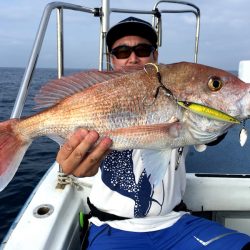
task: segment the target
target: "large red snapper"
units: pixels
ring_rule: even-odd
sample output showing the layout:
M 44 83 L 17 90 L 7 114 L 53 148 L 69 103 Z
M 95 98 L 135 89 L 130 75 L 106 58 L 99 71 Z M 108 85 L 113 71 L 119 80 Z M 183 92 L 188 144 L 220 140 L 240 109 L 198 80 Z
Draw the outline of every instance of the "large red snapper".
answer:
M 241 121 L 248 118 L 250 114 L 250 86 L 246 84 L 230 73 L 214 68 L 197 64 L 183 62 L 169 65 L 158 65 L 162 83 L 167 89 L 160 88 L 156 97 L 156 91 L 160 84 L 154 67 L 128 72 L 105 72 L 91 71 L 52 81 L 43 87 L 37 99 L 41 107 L 50 107 L 28 118 L 13 119 L 0 123 L 0 191 L 4 188 L 13 177 L 28 147 L 37 136 L 48 136 L 61 143 L 66 138 L 77 128 L 93 129 L 99 131 L 100 137 L 109 136 L 113 141 L 112 149 L 146 149 L 169 150 L 188 145 L 197 145 L 211 142 L 230 128 L 233 123 L 210 118 L 195 113 L 178 105 L 176 101 L 201 104 L 221 111 Z M 167 96 L 169 91 L 174 96 Z

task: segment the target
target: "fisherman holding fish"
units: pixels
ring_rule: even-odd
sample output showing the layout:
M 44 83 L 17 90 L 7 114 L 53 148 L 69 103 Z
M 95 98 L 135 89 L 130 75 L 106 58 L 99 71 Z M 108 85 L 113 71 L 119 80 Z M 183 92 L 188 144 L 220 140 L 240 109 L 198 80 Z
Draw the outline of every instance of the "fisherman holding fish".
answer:
M 96 175 L 88 202 L 92 216 L 90 220 L 91 224 L 87 241 L 88 249 L 92 250 L 117 249 L 155 249 L 160 250 L 174 249 L 182 250 L 207 249 L 250 249 L 250 237 L 246 235 L 224 227 L 212 221 L 190 215 L 182 201 L 186 183 L 185 170 L 185 162 L 186 148 L 173 149 L 169 150 L 132 149 L 119 151 L 111 150 L 112 140 L 108 137 L 102 137 L 99 141 L 99 134 L 94 130 L 78 129 L 66 142 L 58 152 L 57 159 L 64 173 L 80 177 L 84 177 Z M 112 27 L 107 34 L 107 43 L 114 70 L 120 70 L 126 67 L 141 66 L 151 63 L 157 63 L 158 58 L 157 41 L 157 34 L 149 23 L 137 18 L 129 17 Z M 161 169 L 165 169 L 164 175 L 159 179 Z
M 204 249 L 250 249 L 250 236 L 224 227 L 212 221 L 192 216 L 187 210 L 182 200 L 186 185 L 185 156 L 187 152 L 187 146 L 193 145 L 200 150 L 210 143 L 216 142 L 233 126 L 242 122 L 245 133 L 245 140 L 240 140 L 243 145 L 246 138 L 245 120 L 250 118 L 250 86 L 229 72 L 196 63 L 184 62 L 169 64 L 156 64 L 158 59 L 157 34 L 150 24 L 140 19 L 129 17 L 111 28 L 106 37 L 114 71 L 103 72 L 92 70 L 53 80 L 43 86 L 35 99 L 42 111 L 28 117 L 16 118 L 0 122 L 0 191 L 4 189 L 12 179 L 32 141 L 41 136 L 48 136 L 62 146 L 57 156 L 57 161 L 65 174 L 73 175 L 79 177 L 95 176 L 90 195 L 87 200 L 91 213 L 89 235 L 85 242 L 88 250 L 129 249 L 185 250 Z

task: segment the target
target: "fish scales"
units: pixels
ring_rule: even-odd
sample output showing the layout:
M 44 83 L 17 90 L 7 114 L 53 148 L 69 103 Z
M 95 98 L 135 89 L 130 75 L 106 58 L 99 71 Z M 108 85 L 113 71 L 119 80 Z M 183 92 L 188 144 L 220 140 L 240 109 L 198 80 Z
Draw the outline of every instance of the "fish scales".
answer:
M 64 129 L 67 127 L 76 127 L 84 127 L 88 129 L 96 129 L 101 132 L 110 129 L 114 129 L 119 127 L 143 124 L 147 123 L 144 115 L 145 111 L 145 107 L 142 100 L 146 94 L 146 87 L 144 87 L 144 81 L 136 81 L 136 85 L 133 81 L 128 81 L 128 84 L 124 85 L 124 81 L 129 77 L 125 76 L 120 81 L 112 80 L 106 84 L 101 84 L 97 87 L 95 86 L 83 92 L 75 94 L 74 99 L 70 97 L 67 98 L 53 108 L 34 116 L 24 120 L 18 125 L 20 131 L 26 135 L 30 134 L 35 135 L 34 131 L 38 130 L 38 126 L 40 127 L 38 137 L 42 134 L 53 133 L 53 128 L 58 133 L 60 130 L 57 126 L 61 127 L 61 136 L 65 135 Z M 127 85 L 133 85 L 132 91 Z M 49 118 L 53 116 L 53 120 Z M 131 92 L 134 95 L 131 97 Z M 135 99 L 137 105 L 135 105 Z M 139 104 L 139 110 L 137 108 Z

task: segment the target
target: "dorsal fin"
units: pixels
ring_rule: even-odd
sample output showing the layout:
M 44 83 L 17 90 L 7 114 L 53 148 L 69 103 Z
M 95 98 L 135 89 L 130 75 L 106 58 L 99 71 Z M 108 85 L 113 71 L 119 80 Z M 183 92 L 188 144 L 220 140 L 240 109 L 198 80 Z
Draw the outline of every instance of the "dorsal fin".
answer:
M 139 68 L 124 68 L 119 71 L 103 71 L 93 70 L 84 72 L 80 72 L 69 76 L 63 77 L 59 79 L 53 80 L 49 82 L 43 86 L 35 97 L 35 102 L 37 103 L 36 108 L 45 108 L 49 107 L 58 103 L 63 99 L 76 93 L 80 92 L 85 89 L 94 85 L 95 84 L 104 82 L 121 76 L 130 73 L 137 71 Z

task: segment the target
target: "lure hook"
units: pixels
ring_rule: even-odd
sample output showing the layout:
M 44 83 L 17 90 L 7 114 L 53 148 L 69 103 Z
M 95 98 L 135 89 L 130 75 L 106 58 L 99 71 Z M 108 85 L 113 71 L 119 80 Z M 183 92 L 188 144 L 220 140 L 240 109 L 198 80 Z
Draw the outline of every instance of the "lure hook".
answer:
M 149 106 L 153 105 L 155 103 L 156 99 L 157 98 L 161 88 L 164 90 L 166 96 L 172 98 L 176 101 L 177 101 L 172 92 L 162 83 L 161 78 L 161 74 L 160 74 L 158 65 L 157 65 L 154 63 L 148 63 L 144 65 L 144 72 L 145 70 L 146 74 L 149 74 L 146 68 L 146 66 L 151 65 L 154 67 L 155 67 L 156 71 L 156 75 L 158 79 L 159 83 L 159 85 L 156 90 L 155 94 L 153 98 L 153 101 L 150 103 L 146 104 L 145 99 L 146 101 L 146 95 L 143 99 L 143 101 L 144 105 Z

